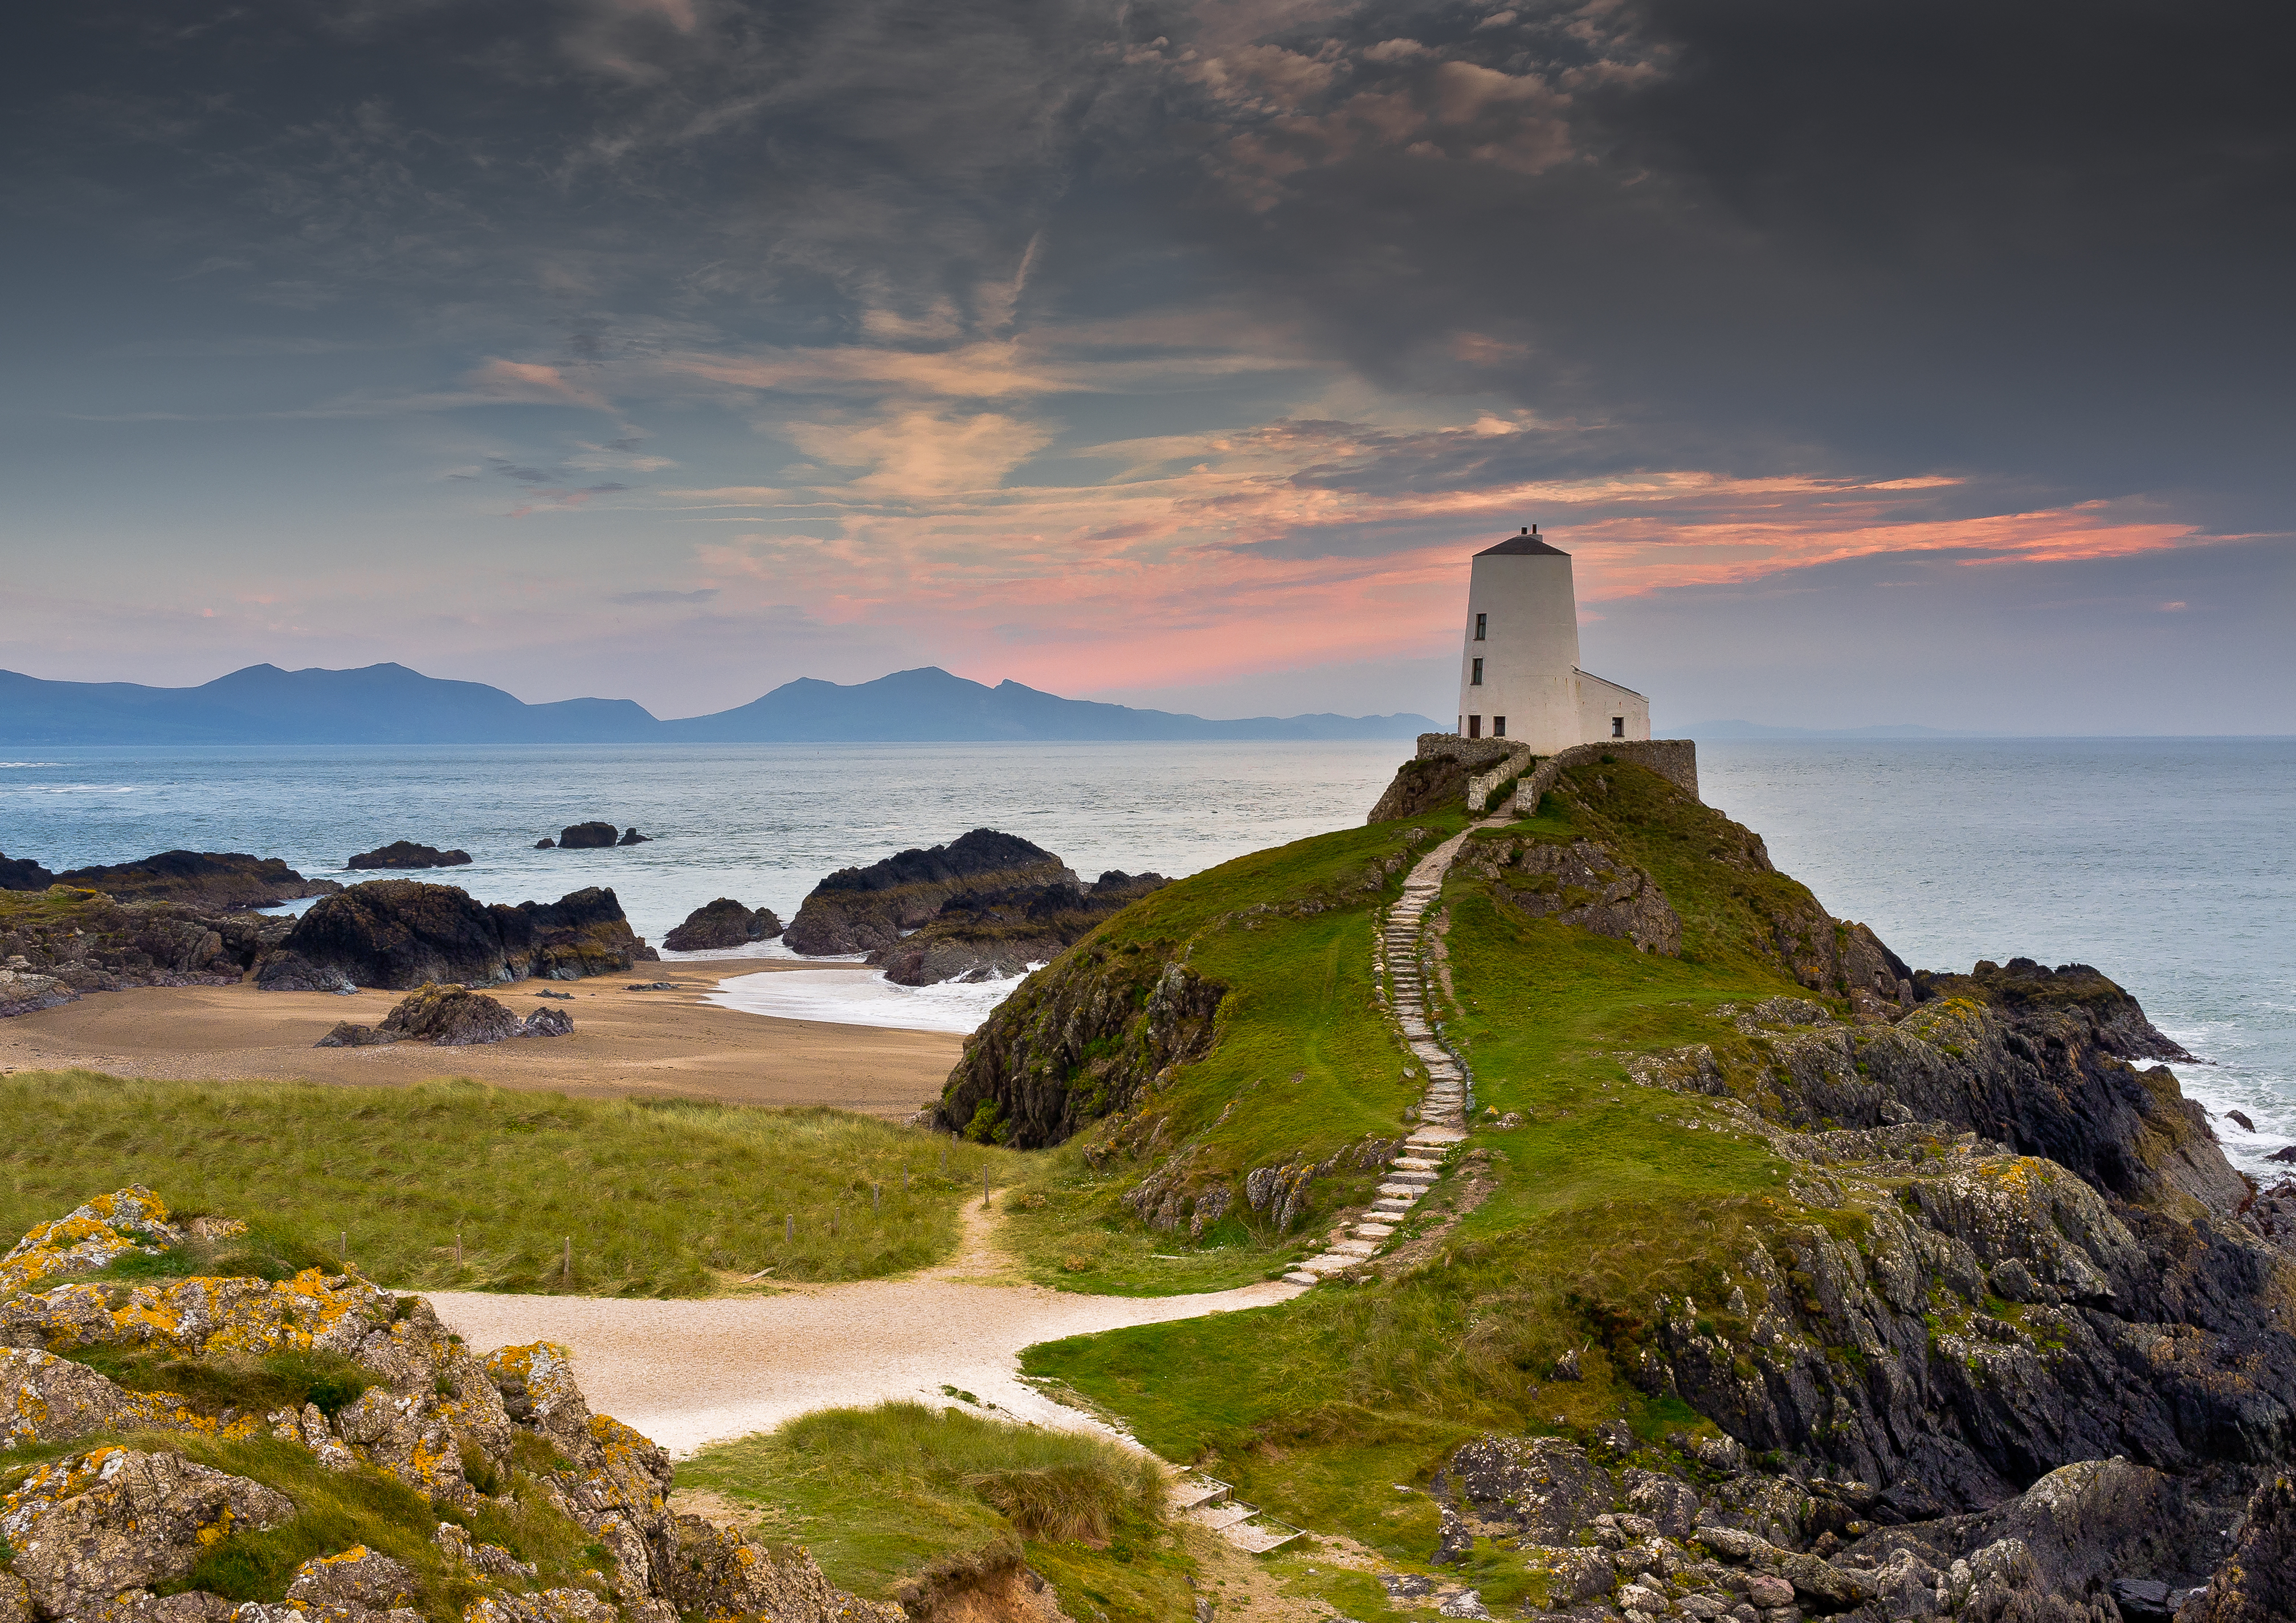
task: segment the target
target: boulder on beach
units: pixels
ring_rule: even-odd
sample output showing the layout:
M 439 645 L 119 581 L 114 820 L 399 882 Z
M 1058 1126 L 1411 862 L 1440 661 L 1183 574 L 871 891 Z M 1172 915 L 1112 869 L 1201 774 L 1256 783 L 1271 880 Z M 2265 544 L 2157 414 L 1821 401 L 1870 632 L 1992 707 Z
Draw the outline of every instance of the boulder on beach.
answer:
M 663 936 L 662 944 L 667 949 L 684 952 L 729 949 L 782 935 L 784 927 L 769 908 L 749 909 L 736 900 L 721 897 L 691 912 L 684 921 Z
M 651 842 L 652 837 L 644 835 L 634 826 L 627 828 L 618 843 L 620 846 L 627 846 Z
M 466 1046 L 501 1042 L 518 1033 L 520 1018 L 497 1000 L 456 985 L 425 984 L 395 1006 L 375 1030 L 377 1038 L 387 1041 L 422 1041 L 439 1046 Z
M 617 844 L 617 829 L 609 822 L 593 820 L 565 827 L 557 838 L 557 847 L 563 850 L 610 848 Z
M 929 924 L 950 897 L 963 894 L 1034 885 L 1079 884 L 1078 877 L 1054 854 L 1018 836 L 984 828 L 973 830 L 944 845 L 906 850 L 870 866 L 843 869 L 825 877 L 805 900 L 783 939 L 793 951 L 810 957 L 865 953 L 896 945 L 905 935 Z
M 45 889 L 56 882 L 56 876 L 39 863 L 29 859 L 12 859 L 0 853 L 0 890 L 37 891 Z
M 342 889 L 340 883 L 324 879 L 308 879 L 280 860 L 238 853 L 172 850 L 129 863 L 75 869 L 55 876 L 55 883 L 102 893 L 121 902 L 165 901 L 208 910 L 231 910 L 272 906 L 291 900 L 331 894 Z
M 346 866 L 354 870 L 383 869 L 421 869 L 471 864 L 472 859 L 465 850 L 445 850 L 401 839 L 348 858 Z
M 395 1006 L 379 1026 L 340 1021 L 314 1045 L 322 1048 L 379 1046 L 402 1042 L 425 1042 L 436 1046 L 466 1046 L 496 1042 L 516 1037 L 567 1035 L 574 1027 L 567 1012 L 548 1006 L 533 1011 L 523 1019 L 493 998 L 455 985 L 426 984 Z
M 562 980 L 625 971 L 637 961 L 658 961 L 658 954 L 632 931 L 612 890 L 592 887 L 570 893 L 554 903 L 482 904 L 458 887 L 408 879 L 368 882 L 323 900 L 306 913 L 258 971 L 258 986 L 268 990 L 334 990 L 347 985 L 406 990 L 429 983 L 490 985 L 537 977 Z

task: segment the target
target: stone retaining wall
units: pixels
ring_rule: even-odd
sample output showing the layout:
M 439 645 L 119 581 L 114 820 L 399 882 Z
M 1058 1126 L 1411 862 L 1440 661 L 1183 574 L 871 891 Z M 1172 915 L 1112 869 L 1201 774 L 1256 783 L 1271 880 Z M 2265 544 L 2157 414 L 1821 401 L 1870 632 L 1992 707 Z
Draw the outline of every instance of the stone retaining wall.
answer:
M 1586 762 L 1611 759 L 1636 763 L 1669 779 L 1697 799 L 1699 792 L 1694 741 L 1685 739 L 1610 740 L 1574 746 L 1540 762 L 1533 770 L 1517 780 L 1513 806 L 1515 816 L 1534 815 L 1539 800 L 1565 770 Z

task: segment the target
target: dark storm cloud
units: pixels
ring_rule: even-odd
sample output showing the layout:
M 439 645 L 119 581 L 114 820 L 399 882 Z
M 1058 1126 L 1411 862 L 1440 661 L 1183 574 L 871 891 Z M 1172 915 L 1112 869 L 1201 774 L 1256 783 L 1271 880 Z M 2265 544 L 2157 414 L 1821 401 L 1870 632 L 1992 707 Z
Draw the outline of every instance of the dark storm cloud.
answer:
M 1219 53 L 1218 72 L 1176 61 L 1168 70 L 1200 122 L 1201 152 L 1156 177 L 1177 218 L 1233 267 L 1237 284 L 1390 387 L 1448 392 L 1478 386 L 1587 424 L 1607 456 L 1731 467 L 2006 468 L 2087 490 L 2240 480 L 2278 504 L 2290 417 L 2291 310 L 2278 291 L 2296 241 L 2296 98 L 2284 94 L 2288 13 L 2258 6 L 1650 2 L 1642 5 L 1390 6 L 1316 14 Z

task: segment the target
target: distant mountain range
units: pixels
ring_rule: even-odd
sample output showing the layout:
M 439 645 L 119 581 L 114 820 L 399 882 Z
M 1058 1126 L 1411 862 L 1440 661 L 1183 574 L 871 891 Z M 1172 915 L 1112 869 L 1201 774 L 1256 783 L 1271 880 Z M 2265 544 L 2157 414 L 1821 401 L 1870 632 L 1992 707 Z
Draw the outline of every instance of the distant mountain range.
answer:
M 1756 723 L 1741 720 L 1714 720 L 1690 724 L 1681 729 L 1678 735 L 1700 741 L 1788 739 L 1964 739 L 2006 736 L 1994 733 L 1941 729 L 1915 724 L 1873 725 L 1844 729 L 1810 729 Z
M 342 671 L 253 665 L 192 688 L 54 681 L 0 671 L 0 745 L 471 744 L 1088 741 L 1409 738 L 1438 724 L 1415 713 L 1357 718 L 1329 714 L 1219 720 L 1062 697 L 1007 680 L 992 688 L 930 666 L 849 686 L 806 678 L 787 683 L 743 706 L 709 715 L 663 721 L 630 700 L 585 698 L 531 705 L 490 685 L 430 678 L 394 663 Z

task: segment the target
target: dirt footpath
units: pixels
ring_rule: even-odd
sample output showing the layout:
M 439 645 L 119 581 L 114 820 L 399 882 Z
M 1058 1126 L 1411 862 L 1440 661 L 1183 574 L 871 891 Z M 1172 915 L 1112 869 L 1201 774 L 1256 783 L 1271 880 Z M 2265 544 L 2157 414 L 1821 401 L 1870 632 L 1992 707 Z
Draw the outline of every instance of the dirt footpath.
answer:
M 574 1017 L 572 1035 L 456 1049 L 408 1043 L 363 1049 L 316 1049 L 311 1045 L 339 1020 L 376 1025 L 404 993 L 365 990 L 351 994 L 257 992 L 251 985 L 90 993 L 65 1006 L 0 1021 L 0 1070 L 86 1067 L 124 1075 L 175 1079 L 266 1078 L 383 1086 L 463 1075 L 504 1087 L 545 1089 L 586 1097 L 673 1094 L 755 1105 L 826 1105 L 885 1116 L 903 1116 L 935 1099 L 964 1046 L 960 1035 L 767 1017 L 704 1004 L 700 996 L 732 976 L 815 971 L 751 958 L 644 965 L 628 974 L 566 983 L 527 982 L 490 991 L 520 1016 L 545 1004 L 540 990 L 571 993 L 572 1002 L 548 1001 Z M 627 985 L 659 980 L 678 985 L 675 991 L 628 992 Z
M 1302 1288 L 1272 1281 L 1218 1293 L 1144 1298 L 1066 1294 L 1008 1281 L 979 1208 L 970 1210 L 966 1249 L 954 1263 L 902 1280 L 790 1289 L 773 1297 L 658 1301 L 455 1293 L 428 1295 L 442 1319 L 478 1352 L 546 1339 L 571 1347 L 577 1380 L 593 1408 L 632 1426 L 681 1457 L 708 1444 L 768 1429 L 814 1409 L 906 1398 L 947 1405 L 952 1387 L 1016 1419 L 1071 1429 L 1099 1429 L 1090 1416 L 1050 1400 L 1018 1380 L 1018 1355 L 1026 1346 L 1066 1336 L 1283 1303 Z

